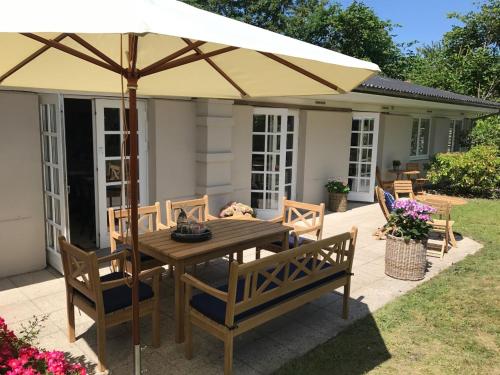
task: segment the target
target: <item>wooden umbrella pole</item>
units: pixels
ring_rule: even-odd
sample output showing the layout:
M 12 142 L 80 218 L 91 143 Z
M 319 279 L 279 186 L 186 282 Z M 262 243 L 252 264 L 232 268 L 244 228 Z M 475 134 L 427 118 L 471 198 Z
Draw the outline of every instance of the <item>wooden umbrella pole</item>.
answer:
M 141 375 L 140 335 L 139 308 L 139 286 L 140 256 L 138 246 L 138 147 L 137 137 L 138 129 L 137 102 L 136 96 L 138 77 L 136 66 L 137 52 L 137 36 L 133 35 L 129 35 L 129 45 L 130 61 L 129 72 L 127 78 L 127 86 L 129 94 L 129 118 L 130 166 L 130 197 L 132 252 L 132 297 L 133 329 L 134 361 L 134 375 Z

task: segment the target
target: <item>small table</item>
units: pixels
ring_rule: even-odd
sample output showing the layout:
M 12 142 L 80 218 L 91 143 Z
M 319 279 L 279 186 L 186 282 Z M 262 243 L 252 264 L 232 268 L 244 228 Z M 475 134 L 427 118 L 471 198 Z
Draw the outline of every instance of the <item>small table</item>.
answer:
M 212 239 L 203 242 L 193 243 L 185 243 L 177 242 L 171 239 L 171 229 L 142 234 L 139 237 L 139 247 L 140 251 L 164 263 L 174 266 L 175 296 L 174 316 L 175 320 L 175 340 L 178 344 L 184 341 L 184 312 L 185 302 L 184 289 L 180 279 L 187 266 L 201 263 L 230 254 L 277 241 L 282 241 L 283 250 L 288 249 L 290 228 L 277 223 L 252 219 L 248 220 L 235 220 L 217 219 L 204 223 L 212 232 Z
M 421 202 L 425 203 L 434 201 L 438 201 L 448 203 L 452 206 L 458 206 L 467 204 L 468 202 L 466 199 L 458 197 L 449 196 L 433 194 L 422 194 L 416 196 L 416 199 Z
M 420 175 L 420 171 L 416 170 L 409 170 L 407 171 L 403 171 L 402 174 L 408 179 L 412 179 L 410 178 L 415 177 L 419 175 Z

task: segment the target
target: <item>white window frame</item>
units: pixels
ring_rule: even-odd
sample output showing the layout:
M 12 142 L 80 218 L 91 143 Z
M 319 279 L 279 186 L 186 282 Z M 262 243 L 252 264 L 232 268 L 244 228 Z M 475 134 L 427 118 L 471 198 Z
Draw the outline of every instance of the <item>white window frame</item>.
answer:
M 429 158 L 430 144 L 430 139 L 432 131 L 432 118 L 424 116 L 411 116 L 411 120 L 410 147 L 409 160 L 424 160 Z M 427 154 L 418 154 L 418 145 L 416 151 L 415 149 L 416 155 L 411 155 L 412 140 L 413 120 L 418 120 L 417 142 L 420 137 L 421 131 L 422 120 L 429 120 L 429 130 L 427 140 Z
M 281 212 L 282 200 L 285 195 L 285 186 L 290 186 L 291 194 L 287 199 L 295 200 L 296 194 L 297 164 L 298 154 L 299 118 L 299 111 L 286 108 L 255 107 L 253 112 L 252 121 L 254 115 L 261 115 L 282 116 L 282 122 L 280 134 L 281 143 L 280 152 L 280 159 L 279 172 L 275 172 L 278 176 L 278 207 L 275 209 L 269 208 L 259 209 L 255 209 L 257 216 L 264 219 L 275 217 Z M 252 127 L 252 140 L 254 135 L 266 135 L 264 152 L 260 152 L 253 151 L 253 143 L 251 154 L 263 154 L 266 161 L 266 155 L 271 155 L 267 150 L 268 134 L 266 128 L 266 132 L 254 132 Z M 287 120 L 288 116 L 294 116 L 294 128 L 293 132 L 287 131 Z M 289 133 L 293 133 L 293 148 L 288 150 L 286 147 L 286 140 Z M 291 183 L 285 184 L 285 170 L 291 168 L 292 174 L 292 178 Z M 286 151 L 292 151 L 292 163 L 291 167 L 286 167 Z M 249 194 L 256 193 L 267 194 L 266 185 L 266 178 L 264 181 L 264 190 L 251 189 Z M 264 170 L 264 175 L 271 172 Z M 255 173 L 251 170 L 251 174 Z
M 447 151 L 450 152 L 456 152 L 460 151 L 460 148 L 456 149 L 455 148 L 455 139 L 457 130 L 456 128 L 460 123 L 460 131 L 464 130 L 463 129 L 464 123 L 465 118 L 451 118 L 450 121 L 449 127 L 448 138 Z

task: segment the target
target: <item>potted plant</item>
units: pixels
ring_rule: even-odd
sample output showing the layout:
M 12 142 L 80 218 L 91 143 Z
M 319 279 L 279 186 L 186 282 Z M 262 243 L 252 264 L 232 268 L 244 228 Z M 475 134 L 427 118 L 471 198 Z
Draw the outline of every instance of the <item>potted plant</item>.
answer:
M 329 204 L 328 209 L 333 212 L 345 212 L 347 209 L 347 195 L 350 190 L 349 186 L 345 182 L 334 179 L 330 179 L 325 186 L 328 192 L 329 196 L 328 200 Z
M 431 218 L 430 214 L 435 211 L 432 207 L 420 203 L 415 200 L 405 199 L 401 199 L 396 201 L 392 212 L 386 225 L 387 233 L 385 263 L 385 273 L 394 278 L 405 280 L 420 280 L 424 278 L 426 267 L 426 259 L 427 241 L 431 227 L 429 222 Z
M 393 160 L 392 162 L 393 170 L 395 171 L 399 171 L 401 165 L 401 161 L 399 160 Z

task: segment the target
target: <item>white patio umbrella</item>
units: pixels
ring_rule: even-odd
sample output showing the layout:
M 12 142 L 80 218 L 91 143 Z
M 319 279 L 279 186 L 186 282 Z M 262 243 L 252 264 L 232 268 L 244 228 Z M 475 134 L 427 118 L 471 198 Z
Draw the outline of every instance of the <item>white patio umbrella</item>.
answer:
M 68 90 L 111 93 L 120 93 L 122 78 L 126 81 L 129 98 L 130 160 L 130 181 L 137 181 L 137 120 L 136 95 L 230 98 L 273 96 L 335 94 L 349 91 L 380 70 L 377 65 L 201 10 L 174 0 L 10 0 L 2 3 L 2 20 L 0 24 L 0 88 L 19 88 Z M 138 295 L 138 277 L 137 184 L 130 184 L 131 230 L 133 257 L 133 330 L 136 362 L 135 371 L 140 371 Z

